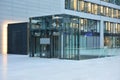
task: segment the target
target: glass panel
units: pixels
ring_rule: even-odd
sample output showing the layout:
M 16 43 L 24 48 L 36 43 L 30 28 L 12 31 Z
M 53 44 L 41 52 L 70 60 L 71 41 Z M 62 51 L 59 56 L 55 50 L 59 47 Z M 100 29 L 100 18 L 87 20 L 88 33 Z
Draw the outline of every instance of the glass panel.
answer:
M 77 0 L 70 0 L 70 9 L 75 10 L 77 10 Z
M 69 9 L 70 8 L 69 4 L 70 6 L 69 0 L 65 0 L 65 9 Z
M 101 10 L 99 11 L 101 11 L 101 15 L 104 15 L 104 11 L 103 8 L 104 10 L 103 6 L 101 6 Z
M 107 17 L 109 13 L 108 12 L 108 7 L 106 7 L 106 15 Z
M 101 7 L 102 6 L 98 5 L 98 12 L 97 10 L 98 13 L 96 14 L 101 15 Z
M 112 37 L 108 36 L 107 35 L 104 39 L 104 46 L 108 46 L 106 47 L 110 48 L 112 47 Z
M 112 19 L 114 16 L 114 12 L 113 14 L 114 11 L 112 7 L 111 14 Z
M 85 10 L 84 8 L 85 12 L 90 13 L 91 13 L 91 3 L 85 2 Z
M 105 17 L 106 13 L 106 7 L 104 5 L 103 10 L 103 14 Z
M 98 12 L 97 13 L 98 8 L 97 4 L 92 4 L 92 12 L 93 14 L 97 14 Z
M 78 11 L 84 11 L 84 1 L 82 0 L 78 0 Z
M 120 20 L 120 9 L 118 13 L 118 17 Z
M 118 18 L 118 10 L 116 10 L 116 18 Z
M 118 33 L 118 24 L 116 22 L 115 27 L 115 33 Z
M 120 24 L 118 24 L 118 33 L 120 33 Z
M 117 13 L 115 8 L 114 10 L 113 8 L 113 17 L 116 18 L 116 13 Z
M 108 8 L 108 16 L 111 17 L 112 15 L 112 9 L 110 8 Z
M 82 0 L 78 0 L 78 11 L 84 11 L 84 1 Z

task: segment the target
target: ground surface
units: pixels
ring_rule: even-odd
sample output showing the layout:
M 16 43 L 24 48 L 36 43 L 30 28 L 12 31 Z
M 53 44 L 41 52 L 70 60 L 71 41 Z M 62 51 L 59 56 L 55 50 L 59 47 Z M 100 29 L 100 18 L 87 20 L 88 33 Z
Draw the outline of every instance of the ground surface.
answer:
M 80 61 L 72 60 L 68 60 L 52 59 L 34 58 L 29 58 L 28 56 L 14 55 L 0 55 L 0 80 L 120 80 L 120 56 L 110 57 L 100 58 L 85 60 L 78 60 Z

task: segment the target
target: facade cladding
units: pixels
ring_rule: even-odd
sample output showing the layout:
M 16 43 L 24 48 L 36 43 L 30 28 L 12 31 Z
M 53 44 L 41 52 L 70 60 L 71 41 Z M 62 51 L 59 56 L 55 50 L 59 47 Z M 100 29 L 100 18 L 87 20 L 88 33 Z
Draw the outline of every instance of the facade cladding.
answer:
M 75 59 L 80 59 L 84 54 L 80 54 L 82 53 L 82 49 L 88 50 L 89 49 L 98 49 L 106 47 L 109 48 L 120 48 L 120 13 L 119 0 L 117 2 L 117 0 L 113 3 L 106 3 L 106 1 L 107 0 L 104 0 L 105 2 L 101 1 L 98 2 L 102 2 L 101 3 L 96 3 L 91 1 L 85 0 L 65 0 L 64 3 L 64 7 L 63 14 L 50 15 L 37 17 L 31 17 L 30 20 L 30 55 L 31 57 L 35 56 L 51 58 L 56 58 Z M 97 52 L 95 55 L 92 55 L 92 53 L 88 54 L 85 55 L 89 56 L 91 55 L 94 56 L 99 56 L 99 54 Z M 102 3 L 110 4 L 109 6 L 108 6 L 101 4 Z M 117 3 L 117 4 L 115 3 L 116 1 Z M 111 6 L 116 6 L 114 7 Z
M 7 24 L 14 23 L 24 22 L 28 22 L 29 16 L 30 18 L 30 43 L 31 41 L 29 48 L 30 46 L 30 56 L 51 57 L 55 57 L 73 59 L 79 59 L 79 54 L 86 53 L 84 50 L 86 51 L 89 49 L 101 49 L 107 46 L 109 48 L 119 48 L 120 46 L 120 37 L 119 39 L 120 33 L 120 7 L 119 0 L 23 0 L 19 1 L 15 0 L 1 0 L 0 5 L 0 19 L 1 17 L 0 24 L 0 35 L 2 36 L 0 39 L 0 52 L 2 53 L 6 52 L 7 46 Z M 43 51 L 48 50 L 48 53 L 47 53 Z M 98 53 L 96 53 L 93 55 L 98 55 Z M 47 43 L 44 42 L 46 41 Z

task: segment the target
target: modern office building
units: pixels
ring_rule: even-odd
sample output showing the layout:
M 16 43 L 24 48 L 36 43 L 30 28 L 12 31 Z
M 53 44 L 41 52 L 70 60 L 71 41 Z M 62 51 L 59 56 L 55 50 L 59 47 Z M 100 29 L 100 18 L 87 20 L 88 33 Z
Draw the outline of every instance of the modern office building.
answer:
M 28 21 L 28 17 L 29 18 L 30 26 L 30 47 L 29 45 L 30 51 L 30 56 L 51 57 L 62 58 L 75 59 L 79 59 L 79 57 L 81 49 L 98 49 L 106 47 L 111 48 L 119 48 L 120 46 L 120 1 L 118 0 L 41 0 L 27 1 L 29 0 L 23 1 L 2 0 L 0 4 L 1 13 L 2 13 L 0 17 L 1 18 L 1 22 L 3 25 L 1 25 L 1 31 L 4 31 L 0 34 L 4 35 L 5 31 L 2 30 L 7 28 L 3 27 L 4 23 L 6 20 L 8 22 L 6 24 L 10 22 L 19 22 Z M 5 45 L 6 43 L 4 42 L 6 38 L 3 36 L 1 40 L 1 44 Z M 3 46 L 1 50 L 5 50 L 5 46 Z
M 116 0 L 115 2 L 115 0 L 111 3 L 107 3 L 103 1 L 99 1 L 77 0 L 66 0 L 64 1 L 63 14 L 49 15 L 44 16 L 32 17 L 30 19 L 30 56 L 50 57 L 73 59 L 80 59 L 81 49 L 98 49 L 106 47 L 109 48 L 120 48 L 120 6 L 120 1 Z M 96 55 L 100 55 L 98 54 L 96 53 Z

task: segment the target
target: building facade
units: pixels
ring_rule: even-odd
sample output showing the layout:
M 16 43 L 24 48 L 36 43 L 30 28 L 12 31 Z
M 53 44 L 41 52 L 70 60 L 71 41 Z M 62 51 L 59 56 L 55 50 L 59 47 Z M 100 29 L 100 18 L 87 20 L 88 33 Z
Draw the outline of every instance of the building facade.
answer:
M 106 47 L 109 48 L 120 48 L 120 7 L 118 3 L 120 2 L 119 0 L 117 0 L 113 3 L 109 3 L 105 1 L 100 0 L 102 1 L 96 0 L 98 1 L 92 0 L 63 0 L 64 6 L 62 4 L 62 14 L 48 15 L 44 16 L 32 17 L 30 19 L 30 56 L 34 56 L 47 57 L 51 58 L 52 57 L 60 58 L 73 59 L 80 59 L 81 56 L 84 55 L 82 49 L 88 50 L 89 49 L 98 49 Z M 85 54 L 88 55 L 94 55 L 90 52 L 89 54 Z M 95 56 L 98 56 L 99 54 L 100 53 L 96 53 Z M 46 40 L 46 44 L 45 42 Z
M 58 25 L 56 24 L 61 23 L 60 27 L 61 26 L 63 30 L 68 30 L 63 32 L 65 32 L 66 33 L 62 33 L 68 35 L 66 36 L 61 36 L 66 43 L 59 46 L 61 46 L 66 45 L 66 48 L 61 48 L 61 50 L 63 54 L 65 50 L 63 50 L 64 49 L 74 49 L 72 50 L 67 50 L 65 51 L 69 51 L 64 53 L 75 52 L 77 54 L 81 51 L 78 49 L 96 49 L 103 48 L 107 46 L 109 48 L 119 48 L 120 46 L 120 1 L 118 0 L 33 0 L 35 1 L 27 0 L 18 1 L 14 0 L 2 0 L 0 3 L 0 19 L 1 17 L 0 24 L 0 32 L 1 37 L 0 41 L 1 47 L 0 45 L 0 50 L 2 53 L 7 52 L 7 23 L 29 22 L 29 17 L 31 25 L 35 22 L 39 23 L 39 18 L 45 17 L 45 22 L 42 23 L 48 24 L 47 26 L 51 25 L 52 24 L 53 27 Z M 49 42 L 52 41 L 48 38 L 44 39 L 44 37 L 41 41 L 45 40 Z M 57 21 L 56 17 L 60 17 L 62 19 L 58 19 L 58 22 Z M 58 39 L 58 37 L 53 37 L 53 41 L 54 39 L 54 38 Z M 40 34 L 36 33 L 34 34 L 38 35 Z M 56 21 L 55 24 L 52 22 Z M 38 42 L 40 42 L 40 40 L 39 38 Z M 40 26 L 40 24 L 39 26 L 37 25 L 39 28 Z M 51 23 L 48 22 L 49 20 Z M 48 16 L 48 21 L 47 19 Z M 30 28 L 31 31 L 31 26 Z M 60 33 L 55 33 L 58 34 Z M 54 18 L 55 16 L 55 20 Z M 36 19 L 37 17 L 37 21 Z

